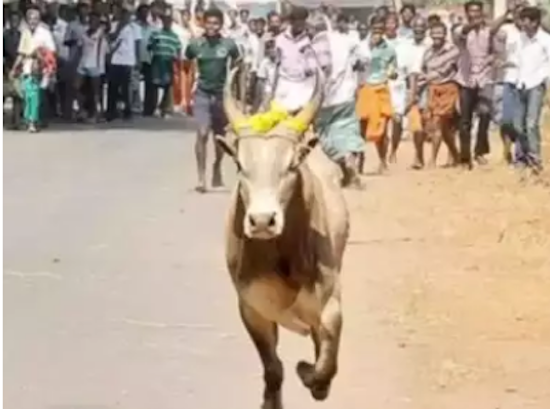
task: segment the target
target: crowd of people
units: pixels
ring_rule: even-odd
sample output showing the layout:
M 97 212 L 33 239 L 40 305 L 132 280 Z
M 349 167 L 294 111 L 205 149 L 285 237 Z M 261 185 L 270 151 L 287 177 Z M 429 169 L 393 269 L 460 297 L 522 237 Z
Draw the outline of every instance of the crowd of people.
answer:
M 364 165 L 365 141 L 372 142 L 378 154 L 380 173 L 395 159 L 404 134 L 412 135 L 416 153 L 411 168 L 421 169 L 425 166 L 424 145 L 427 140 L 433 146 L 428 165 L 435 166 L 442 142 L 448 149 L 448 166 L 484 165 L 490 149 L 489 130 L 492 121 L 500 126 L 506 161 L 538 171 L 542 168 L 540 122 L 545 95 L 550 84 L 550 35 L 543 25 L 543 10 L 521 2 L 511 6 L 501 18 L 488 19 L 483 1 L 471 0 L 464 3 L 464 14 L 444 21 L 440 16 L 420 13 L 413 5 L 404 5 L 400 12 L 385 6 L 377 8 L 366 22 L 326 7 L 313 11 L 293 6 L 281 13 L 271 12 L 264 18 L 251 18 L 248 10 L 179 10 L 159 0 L 134 7 L 120 3 L 80 2 L 74 8 L 52 2 L 9 11 L 4 26 L 4 95 L 13 99 L 11 126 L 35 132 L 57 116 L 69 121 L 97 122 L 131 118 L 134 114 L 164 116 L 179 110 L 195 117 L 198 127 L 196 147 L 199 192 L 206 191 L 206 156 L 209 134 L 226 135 L 227 120 L 223 107 L 223 91 L 230 66 L 239 65 L 243 74 L 239 76 L 237 95 L 246 113 L 269 112 L 276 106 L 294 112 L 306 103 L 314 87 L 316 66 L 324 72 L 325 99 L 313 125 L 325 152 L 343 168 L 344 184 L 358 184 Z M 223 185 L 221 170 L 222 150 L 216 149 L 211 185 Z M 472 150 L 472 134 L 477 133 Z

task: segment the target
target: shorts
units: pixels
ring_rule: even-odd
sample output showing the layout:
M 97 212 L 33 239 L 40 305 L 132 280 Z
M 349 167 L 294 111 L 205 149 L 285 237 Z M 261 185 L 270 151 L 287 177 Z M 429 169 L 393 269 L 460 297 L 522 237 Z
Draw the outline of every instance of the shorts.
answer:
M 99 68 L 93 67 L 78 67 L 77 72 L 80 76 L 87 77 L 97 78 L 101 76 L 102 74 L 101 70 Z
M 200 128 L 204 128 L 211 129 L 215 135 L 225 135 L 226 131 L 226 127 L 228 123 L 223 106 L 223 92 L 211 93 L 197 88 L 194 95 L 194 116 Z

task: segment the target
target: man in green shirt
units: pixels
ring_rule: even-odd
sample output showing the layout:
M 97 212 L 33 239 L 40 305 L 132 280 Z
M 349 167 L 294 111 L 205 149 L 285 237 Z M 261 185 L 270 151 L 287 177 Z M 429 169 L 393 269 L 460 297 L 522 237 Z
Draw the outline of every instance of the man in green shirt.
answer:
M 210 9 L 204 13 L 204 33 L 201 37 L 193 39 L 188 46 L 185 53 L 187 62 L 186 66 L 188 70 L 192 61 L 196 61 L 198 76 L 197 86 L 194 97 L 194 115 L 199 126 L 195 148 L 198 172 L 198 184 L 196 190 L 201 193 L 206 192 L 206 157 L 208 136 L 211 130 L 214 135 L 225 135 L 225 129 L 227 121 L 223 107 L 223 90 L 228 74 L 228 62 L 235 63 L 240 57 L 238 47 L 232 39 L 222 37 L 220 33 L 223 25 L 223 13 L 217 9 Z M 216 154 L 213 166 L 212 187 L 219 187 L 223 185 L 221 170 L 221 163 L 223 152 L 215 143 Z M 187 84 L 189 90 L 192 84 Z
M 162 16 L 162 29 L 152 33 L 149 40 L 148 48 L 152 54 L 151 67 L 151 79 L 156 91 L 153 96 L 156 102 L 159 88 L 163 90 L 163 94 L 160 107 L 161 111 L 161 116 L 165 116 L 169 105 L 173 82 L 174 74 L 174 62 L 179 59 L 181 52 L 181 43 L 177 35 L 172 30 L 172 18 L 170 14 Z

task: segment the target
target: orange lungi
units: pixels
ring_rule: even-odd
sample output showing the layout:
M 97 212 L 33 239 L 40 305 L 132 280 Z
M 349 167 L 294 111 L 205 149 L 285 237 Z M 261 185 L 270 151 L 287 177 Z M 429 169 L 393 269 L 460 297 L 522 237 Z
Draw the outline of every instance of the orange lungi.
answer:
M 188 70 L 184 69 L 184 62 L 180 61 L 176 61 L 174 64 L 174 83 L 173 88 L 174 106 L 178 106 L 184 108 L 190 106 L 191 100 L 191 95 L 190 90 L 188 84 L 193 83 L 194 79 L 195 72 L 195 68 L 194 64 L 189 64 Z
M 457 103 L 459 99 L 459 88 L 457 84 L 453 82 L 449 82 L 441 84 L 432 84 L 428 85 L 428 96 L 427 107 L 424 114 L 427 123 L 433 126 L 439 126 L 442 121 L 447 121 L 454 118 L 456 111 Z
M 414 104 L 409 110 L 407 115 L 408 123 L 408 130 L 413 133 L 423 131 L 422 118 L 422 114 L 418 104 Z
M 387 84 L 373 85 L 365 84 L 358 88 L 356 106 L 356 114 L 361 121 L 366 121 L 367 125 L 366 129 L 362 129 L 363 136 L 366 140 L 376 142 L 383 138 L 386 131 L 387 125 L 393 114 L 389 88 Z

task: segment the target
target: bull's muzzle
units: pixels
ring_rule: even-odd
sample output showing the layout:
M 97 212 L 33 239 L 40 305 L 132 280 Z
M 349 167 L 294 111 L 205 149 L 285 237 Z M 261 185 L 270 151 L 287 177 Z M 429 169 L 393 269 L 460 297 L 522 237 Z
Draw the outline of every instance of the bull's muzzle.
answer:
M 251 239 L 266 240 L 272 239 L 277 237 L 282 233 L 283 227 L 283 219 L 282 212 L 278 211 L 265 210 L 263 211 L 251 211 L 247 212 L 244 222 L 244 230 L 247 237 Z

